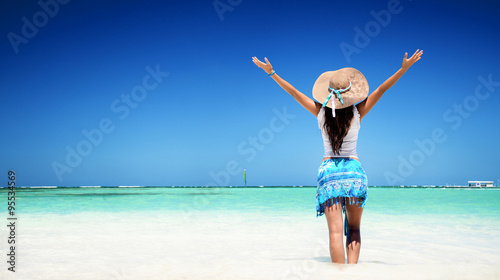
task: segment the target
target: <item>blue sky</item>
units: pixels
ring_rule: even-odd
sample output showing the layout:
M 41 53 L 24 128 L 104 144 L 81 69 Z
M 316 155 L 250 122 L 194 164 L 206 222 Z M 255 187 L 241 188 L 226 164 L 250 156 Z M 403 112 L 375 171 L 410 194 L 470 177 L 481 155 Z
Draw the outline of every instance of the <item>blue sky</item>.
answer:
M 310 97 L 314 81 L 322 72 L 345 67 L 354 67 L 365 73 L 372 91 L 400 67 L 404 53 L 424 49 L 423 59 L 415 64 L 362 121 L 357 153 L 372 185 L 466 184 L 467 180 L 500 180 L 499 143 L 500 62 L 498 28 L 500 24 L 500 5 L 495 1 L 237 1 L 67 1 L 2 1 L 0 12 L 2 79 L 0 90 L 2 96 L 0 152 L 0 171 L 16 170 L 18 185 L 154 185 L 242 185 L 245 168 L 249 185 L 315 185 L 317 170 L 323 155 L 322 139 L 316 119 L 253 64 L 250 57 L 268 57 L 278 74 Z

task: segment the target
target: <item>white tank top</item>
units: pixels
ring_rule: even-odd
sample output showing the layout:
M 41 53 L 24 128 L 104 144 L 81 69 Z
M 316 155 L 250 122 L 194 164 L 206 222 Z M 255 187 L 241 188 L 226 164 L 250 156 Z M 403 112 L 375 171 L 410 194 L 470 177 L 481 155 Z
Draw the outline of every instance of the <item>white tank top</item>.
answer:
M 322 106 L 317 116 L 318 121 L 318 125 L 321 131 L 323 140 L 324 150 L 324 157 L 357 157 L 356 147 L 357 145 L 358 134 L 360 127 L 360 116 L 356 106 L 352 105 L 354 114 L 351 124 L 350 128 L 346 136 L 344 137 L 343 142 L 339 151 L 341 153 L 338 155 L 334 154 L 331 145 L 327 132 L 324 128 L 325 114 L 325 110 Z

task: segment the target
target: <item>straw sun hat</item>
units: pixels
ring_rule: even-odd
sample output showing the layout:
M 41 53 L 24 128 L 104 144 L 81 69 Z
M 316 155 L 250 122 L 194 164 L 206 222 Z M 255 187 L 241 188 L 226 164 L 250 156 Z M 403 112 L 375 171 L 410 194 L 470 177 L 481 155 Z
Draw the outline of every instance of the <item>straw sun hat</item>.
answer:
M 324 106 L 334 109 L 340 109 L 348 107 L 361 101 L 367 97 L 369 89 L 367 80 L 361 72 L 354 68 L 349 67 L 333 71 L 328 71 L 321 74 L 316 81 L 313 87 L 313 97 Z M 334 115 L 334 110 L 332 110 Z

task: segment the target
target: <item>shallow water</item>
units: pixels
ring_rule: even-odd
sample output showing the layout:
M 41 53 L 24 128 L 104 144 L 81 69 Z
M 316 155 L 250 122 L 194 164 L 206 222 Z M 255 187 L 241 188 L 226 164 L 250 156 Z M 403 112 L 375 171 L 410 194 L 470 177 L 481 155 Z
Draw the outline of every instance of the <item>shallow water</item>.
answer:
M 500 190 L 371 188 L 362 221 L 362 248 L 358 265 L 335 265 L 330 262 L 327 240 L 328 233 L 324 217 L 316 218 L 314 188 L 120 188 L 71 189 L 21 189 L 17 194 L 17 273 L 7 272 L 7 263 L 0 264 L 0 279 L 326 279 L 337 277 L 357 279 L 500 279 Z M 0 250 L 7 251 L 7 231 L 0 231 Z M 6 210 L 1 216 L 6 225 Z

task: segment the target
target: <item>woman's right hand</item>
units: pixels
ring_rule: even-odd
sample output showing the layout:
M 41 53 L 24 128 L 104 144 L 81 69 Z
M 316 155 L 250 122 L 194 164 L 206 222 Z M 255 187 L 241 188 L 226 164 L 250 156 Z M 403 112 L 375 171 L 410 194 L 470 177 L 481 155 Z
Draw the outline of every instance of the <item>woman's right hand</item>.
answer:
M 263 69 L 268 75 L 272 73 L 273 69 L 272 66 L 266 57 L 264 58 L 266 62 L 266 63 L 261 62 L 260 60 L 255 57 L 252 58 L 252 59 L 255 64 L 259 67 Z

